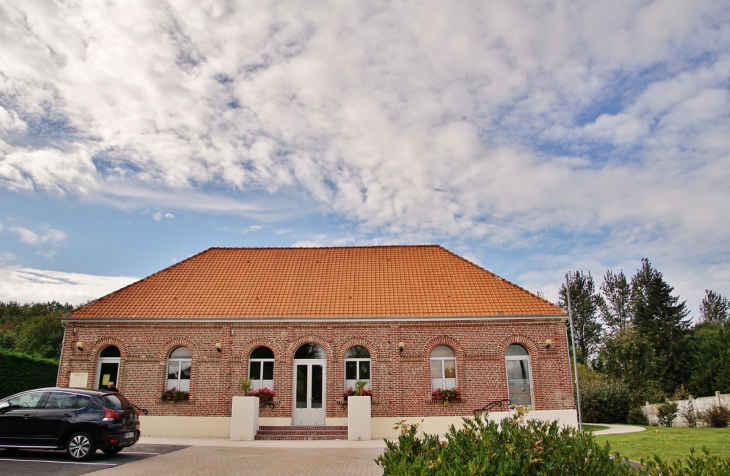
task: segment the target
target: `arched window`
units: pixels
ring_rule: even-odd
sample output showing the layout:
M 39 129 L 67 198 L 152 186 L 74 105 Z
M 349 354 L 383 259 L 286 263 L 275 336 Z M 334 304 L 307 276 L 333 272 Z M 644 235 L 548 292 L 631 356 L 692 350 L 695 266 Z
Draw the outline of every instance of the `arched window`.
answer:
M 262 388 L 267 388 L 274 391 L 274 354 L 270 348 L 261 346 L 253 350 L 250 356 L 249 363 L 249 379 L 253 379 L 252 390 L 258 390 Z
M 365 347 L 359 346 L 354 346 L 347 351 L 345 357 L 345 389 L 354 388 L 357 380 L 367 380 L 368 384 L 363 388 L 371 389 L 370 378 L 371 380 L 371 361 L 369 352 Z
M 299 347 L 295 353 L 294 359 L 326 359 L 326 355 L 323 349 L 319 345 L 312 343 L 307 343 Z
M 185 347 L 178 347 L 171 352 L 168 361 L 168 371 L 166 389 L 170 390 L 174 388 L 181 391 L 189 391 L 190 387 L 190 379 L 192 356 L 190 350 Z
M 514 405 L 523 405 L 532 406 L 532 401 L 530 359 L 528 350 L 523 346 L 519 344 L 512 344 L 507 347 L 506 354 L 506 365 L 510 403 Z
M 100 354 L 100 357 L 115 358 L 117 358 L 121 357 L 119 349 L 115 346 L 111 345 L 106 347 L 105 347 Z
M 117 387 L 119 383 L 118 377 L 120 376 L 121 354 L 119 349 L 113 345 L 109 345 L 102 350 L 99 356 L 97 367 L 97 388 L 102 389 L 107 389 L 110 383 L 114 382 Z
M 457 387 L 456 372 L 456 360 L 454 351 L 450 347 L 443 345 L 438 345 L 432 351 L 430 356 L 431 370 L 431 375 L 432 391 L 439 389 L 453 389 Z

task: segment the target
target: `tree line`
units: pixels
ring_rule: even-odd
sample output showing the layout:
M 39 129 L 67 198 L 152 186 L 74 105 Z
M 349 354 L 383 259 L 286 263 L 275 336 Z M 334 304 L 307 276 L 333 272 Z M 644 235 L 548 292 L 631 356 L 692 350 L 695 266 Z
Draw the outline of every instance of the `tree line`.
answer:
M 648 259 L 644 257 L 639 268 L 630 279 L 622 270 L 617 273 L 608 270 L 598 288 L 590 272 L 577 271 L 568 273 L 571 307 L 574 322 L 576 355 L 578 361 L 588 367 L 586 376 L 580 375 L 589 382 L 610 380 L 629 388 L 634 405 L 659 402 L 671 397 L 684 398 L 689 394 L 696 396 L 713 395 L 715 391 L 730 392 L 730 327 L 728 298 L 712 290 L 707 290 L 700 306 L 698 319 L 693 323 L 686 305 Z M 568 309 L 567 287 L 564 283 L 559 290 L 559 305 Z
M 68 303 L 64 304 L 54 301 L 39 303 L 20 304 L 13 301 L 8 302 L 0 302 L 0 348 L 8 349 L 26 354 L 55 359 L 59 359 L 63 336 L 63 329 L 59 317 L 73 310 L 73 306 Z

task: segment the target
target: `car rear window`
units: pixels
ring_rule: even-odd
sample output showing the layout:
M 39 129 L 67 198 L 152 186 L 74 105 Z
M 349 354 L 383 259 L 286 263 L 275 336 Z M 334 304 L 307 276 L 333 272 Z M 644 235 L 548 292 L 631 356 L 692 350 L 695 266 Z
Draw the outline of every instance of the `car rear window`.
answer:
M 104 407 L 111 409 L 118 412 L 123 412 L 126 408 L 130 406 L 128 402 L 125 398 L 120 395 L 106 395 L 101 398 Z
M 76 409 L 81 409 L 85 407 L 89 402 L 91 398 L 92 397 L 82 395 L 78 395 L 76 402 Z

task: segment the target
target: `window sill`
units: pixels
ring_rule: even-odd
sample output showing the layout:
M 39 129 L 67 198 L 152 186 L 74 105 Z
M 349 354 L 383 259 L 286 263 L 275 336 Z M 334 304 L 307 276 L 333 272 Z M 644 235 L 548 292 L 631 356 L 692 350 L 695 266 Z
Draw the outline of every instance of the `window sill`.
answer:
M 344 409 L 344 408 L 348 406 L 348 400 L 343 398 L 339 398 L 335 401 L 337 405 Z M 380 403 L 379 398 L 377 397 L 370 396 L 372 405 L 375 405 Z
M 447 399 L 449 400 L 435 398 L 431 398 L 427 400 L 426 399 L 426 403 L 439 403 L 444 405 L 448 404 L 457 403 L 465 403 L 466 399 L 465 398 L 460 396 L 461 397 L 455 397 Z
M 194 403 L 194 399 L 180 400 L 175 401 L 171 400 L 164 400 L 160 399 L 156 402 L 159 404 L 167 404 L 171 405 L 182 404 L 190 404 Z

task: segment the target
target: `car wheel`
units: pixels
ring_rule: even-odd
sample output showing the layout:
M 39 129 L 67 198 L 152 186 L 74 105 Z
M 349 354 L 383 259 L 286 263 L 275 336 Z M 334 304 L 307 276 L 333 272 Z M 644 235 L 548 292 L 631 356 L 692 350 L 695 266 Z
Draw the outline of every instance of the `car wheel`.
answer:
M 104 453 L 108 455 L 115 455 L 119 453 L 123 448 L 121 447 L 116 447 L 114 448 L 107 448 L 100 450 Z
M 90 434 L 86 432 L 79 432 L 72 435 L 68 441 L 66 447 L 66 452 L 69 457 L 74 460 L 86 460 L 91 458 L 95 453 L 95 444 Z

